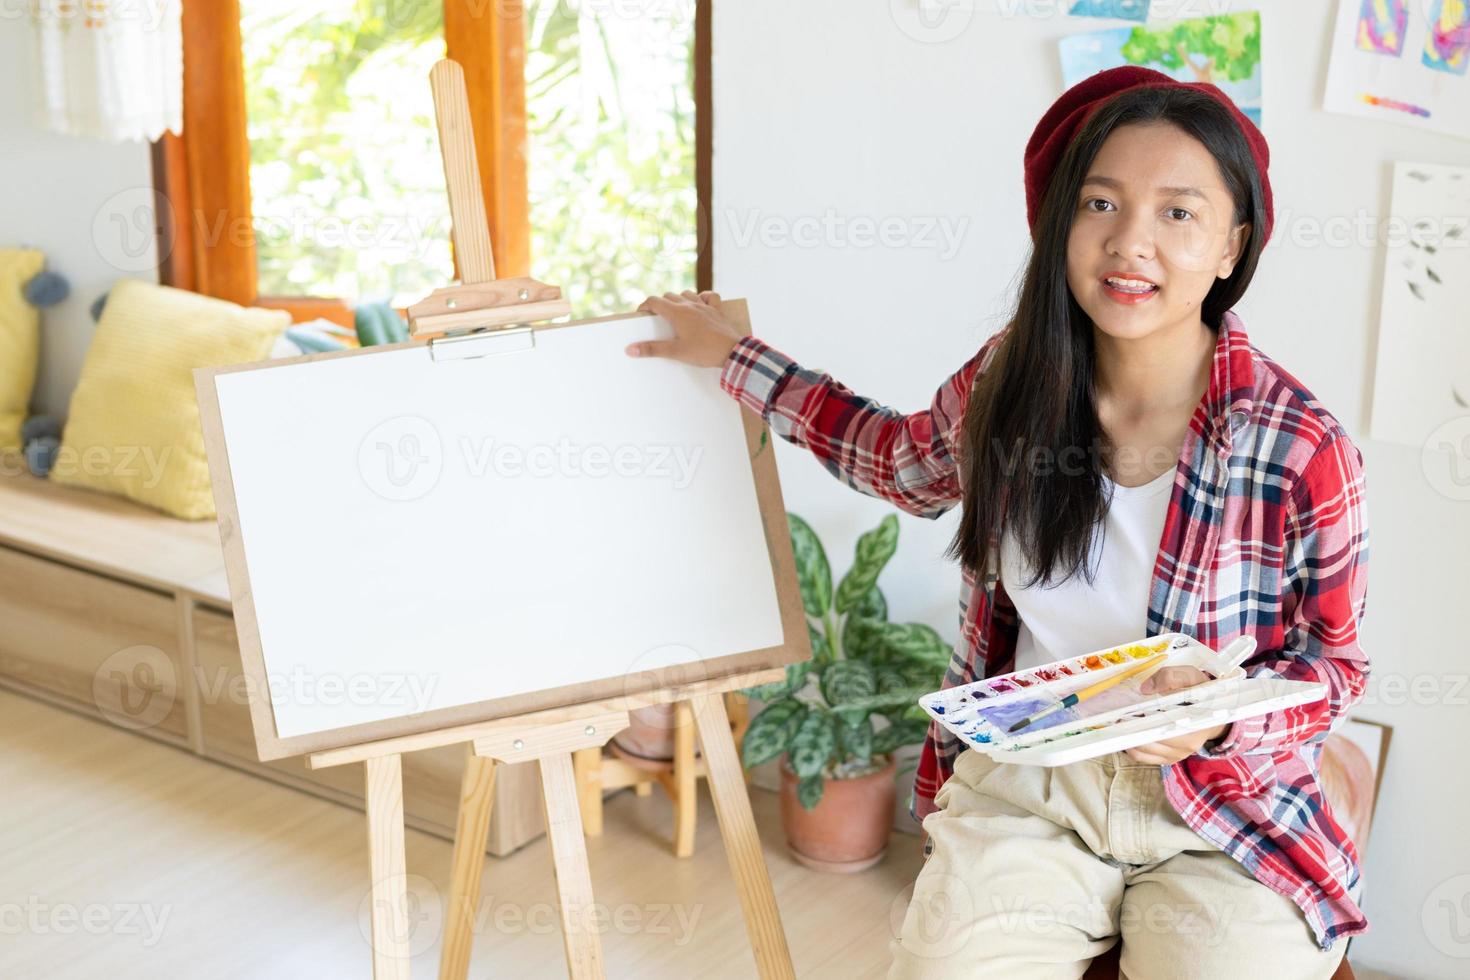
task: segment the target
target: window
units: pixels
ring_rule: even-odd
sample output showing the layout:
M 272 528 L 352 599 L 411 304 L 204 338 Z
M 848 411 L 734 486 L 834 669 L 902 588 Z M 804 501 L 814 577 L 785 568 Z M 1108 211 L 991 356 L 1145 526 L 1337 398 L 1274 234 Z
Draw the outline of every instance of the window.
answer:
M 185 133 L 155 144 L 155 181 L 172 209 L 159 215 L 163 282 L 240 302 L 288 308 L 297 321 L 323 315 L 350 324 L 352 303 L 367 300 L 412 301 L 454 277 L 446 198 L 426 73 L 445 52 L 464 65 L 498 276 L 529 275 L 565 287 L 577 316 L 630 310 L 646 291 L 709 286 L 710 255 L 696 233 L 700 202 L 708 196 L 708 0 L 669 0 L 639 7 L 588 0 L 334 0 L 307 5 L 288 0 L 185 0 Z
M 694 0 L 662 0 L 658 4 L 568 3 L 564 0 L 528 0 L 526 56 L 530 223 L 534 275 L 563 287 L 577 317 L 631 310 L 648 292 L 694 288 L 696 259 L 695 115 L 694 98 Z
M 427 75 L 443 54 L 443 7 L 438 3 L 400 4 L 395 17 L 365 17 L 357 0 L 302 4 L 297 0 L 241 0 L 241 29 L 258 291 L 265 296 L 336 296 L 389 301 L 400 307 L 453 278 L 448 207 Z

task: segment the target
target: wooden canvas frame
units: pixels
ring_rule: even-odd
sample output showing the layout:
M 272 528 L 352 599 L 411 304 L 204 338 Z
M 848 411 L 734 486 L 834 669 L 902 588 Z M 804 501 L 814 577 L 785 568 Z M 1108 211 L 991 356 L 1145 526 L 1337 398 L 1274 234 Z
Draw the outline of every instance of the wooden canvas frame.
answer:
M 245 552 L 215 381 L 220 375 L 344 357 L 370 357 L 383 352 L 425 345 L 424 340 L 196 370 L 195 381 L 246 685 L 252 724 L 261 762 L 594 702 L 605 703 L 626 699 L 631 706 L 647 702 L 647 694 L 783 666 L 811 658 L 810 640 L 799 588 L 776 464 L 767 425 L 748 411 L 741 411 L 758 504 L 776 586 L 784 642 L 778 646 L 715 657 L 703 661 L 591 681 L 287 738 L 278 737 Z M 742 330 L 750 330 L 745 300 L 725 300 L 720 309 Z M 627 319 L 647 314 L 635 313 L 535 326 L 538 331 Z

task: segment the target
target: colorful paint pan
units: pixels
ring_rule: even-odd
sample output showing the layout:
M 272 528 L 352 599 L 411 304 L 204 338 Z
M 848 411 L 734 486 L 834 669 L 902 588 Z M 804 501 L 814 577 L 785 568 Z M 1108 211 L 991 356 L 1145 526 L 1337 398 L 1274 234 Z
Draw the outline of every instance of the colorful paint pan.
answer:
M 1089 735 L 1119 724 L 1139 724 L 1141 716 L 1136 707 L 1105 703 L 1113 695 L 1105 692 L 1089 702 L 1089 709 L 1054 713 L 1053 722 L 1015 735 L 996 728 L 996 722 L 1012 718 L 1016 712 L 1033 708 L 1038 697 L 1054 697 L 1090 684 L 1093 672 L 1106 676 L 1155 654 L 1167 652 L 1172 664 L 1196 666 L 1221 679 L 1222 668 L 1215 652 L 1184 634 L 1172 633 L 1141 639 L 1076 657 L 937 691 L 920 698 L 919 703 L 939 724 L 977 749 L 998 758 L 1011 751 L 1025 753 L 1034 746 L 1057 741 L 1094 738 Z M 1176 711 L 1183 707 L 1171 698 L 1148 711 Z M 1092 720 L 1099 711 L 1103 719 Z

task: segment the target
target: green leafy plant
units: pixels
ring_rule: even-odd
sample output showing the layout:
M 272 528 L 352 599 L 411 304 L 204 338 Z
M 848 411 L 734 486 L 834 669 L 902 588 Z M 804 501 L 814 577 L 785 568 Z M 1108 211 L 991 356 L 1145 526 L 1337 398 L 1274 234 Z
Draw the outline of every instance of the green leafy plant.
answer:
M 812 659 L 787 666 L 785 680 L 745 691 L 767 704 L 754 718 L 744 736 L 741 755 L 747 769 L 784 754 L 799 780 L 797 794 L 803 808 L 814 809 L 823 795 L 825 779 L 861 774 L 879 764 L 874 760 L 905 745 L 922 743 L 928 728 L 927 717 L 915 702 L 921 695 L 937 689 L 950 657 L 950 647 L 929 625 L 889 623 L 886 601 L 876 582 L 897 546 L 900 525 L 892 514 L 858 539 L 854 563 L 834 588 L 831 568 L 820 539 L 804 519 L 788 513 L 787 517 L 813 652 Z

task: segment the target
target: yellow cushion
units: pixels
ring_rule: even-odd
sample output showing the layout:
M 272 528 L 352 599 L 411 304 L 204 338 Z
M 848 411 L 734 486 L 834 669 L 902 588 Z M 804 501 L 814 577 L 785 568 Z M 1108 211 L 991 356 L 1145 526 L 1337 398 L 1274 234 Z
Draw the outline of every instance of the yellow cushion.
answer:
M 0 352 L 4 352 L 0 359 L 0 456 L 19 452 L 21 447 L 21 428 L 27 416 L 36 374 L 38 345 L 39 313 L 22 295 L 25 283 L 43 268 L 44 256 L 37 250 L 0 248 Z
M 248 362 L 265 358 L 291 318 L 286 311 L 251 308 L 173 288 L 123 279 L 111 291 L 81 371 L 51 478 L 57 482 L 117 493 L 186 520 L 214 517 L 214 507 L 192 375 L 193 368 Z

